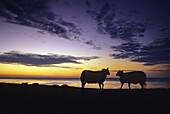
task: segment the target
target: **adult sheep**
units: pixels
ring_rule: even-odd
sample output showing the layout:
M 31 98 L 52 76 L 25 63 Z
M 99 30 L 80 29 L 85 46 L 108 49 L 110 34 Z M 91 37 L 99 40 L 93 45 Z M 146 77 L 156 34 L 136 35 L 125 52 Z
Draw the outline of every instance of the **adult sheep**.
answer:
M 104 82 L 106 77 L 108 76 L 106 75 L 110 75 L 109 69 L 107 68 L 108 69 L 103 69 L 100 71 L 96 71 L 84 70 L 81 74 L 81 78 L 82 88 L 84 88 L 85 84 L 88 83 L 98 83 L 101 90 L 101 84 L 102 86 L 102 90 L 104 86 L 103 82 Z
M 121 90 L 124 83 L 128 83 L 129 88 L 130 90 L 130 85 L 131 83 L 135 84 L 139 83 L 141 85 L 141 89 L 143 89 L 144 85 L 147 85 L 145 84 L 146 80 L 146 74 L 144 72 L 140 71 L 136 71 L 125 73 L 124 74 L 122 69 L 122 71 L 120 70 L 119 70 L 116 75 L 116 76 L 120 76 L 121 88 L 120 88 Z

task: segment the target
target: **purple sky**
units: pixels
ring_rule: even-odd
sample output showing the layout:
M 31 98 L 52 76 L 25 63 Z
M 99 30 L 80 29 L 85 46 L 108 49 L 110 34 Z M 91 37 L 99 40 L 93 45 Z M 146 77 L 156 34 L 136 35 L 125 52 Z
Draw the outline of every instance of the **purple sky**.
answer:
M 170 2 L 167 0 L 32 0 L 34 1 L 26 0 L 0 0 L 0 5 L 0 63 L 11 64 L 16 63 L 28 66 L 41 66 L 45 65 L 51 67 L 54 65 L 59 65 L 64 63 L 73 64 L 73 66 L 69 66 L 69 68 L 75 66 L 79 63 L 84 64 L 85 67 L 77 65 L 80 69 L 100 69 L 109 66 L 113 70 L 117 70 L 120 68 L 128 70 L 134 70 L 136 63 L 140 64 L 138 70 L 159 70 L 159 75 L 163 74 L 167 76 L 170 70 Z M 42 59 L 46 62 L 43 63 L 40 62 L 36 63 L 41 55 L 43 55 Z M 132 67 L 128 68 L 122 65 L 122 60 L 125 60 L 127 65 Z M 53 56 L 50 55 L 57 55 L 57 58 Z M 24 56 L 25 60 L 20 59 Z M 58 55 L 62 60 L 58 59 Z M 92 61 L 89 66 L 87 64 Z M 111 64 L 116 64 L 115 67 Z M 52 62 L 54 61 L 61 61 L 59 62 Z M 114 68 L 118 66 L 118 68 Z

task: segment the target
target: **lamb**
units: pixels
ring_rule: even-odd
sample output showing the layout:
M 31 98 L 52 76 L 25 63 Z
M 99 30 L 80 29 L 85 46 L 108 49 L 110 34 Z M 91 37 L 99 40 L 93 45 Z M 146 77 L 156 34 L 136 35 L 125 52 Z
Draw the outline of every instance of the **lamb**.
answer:
M 122 89 L 124 83 L 128 83 L 129 88 L 130 90 L 130 85 L 131 83 L 135 84 L 139 83 L 141 85 L 141 89 L 143 89 L 144 85 L 146 85 L 145 81 L 146 83 L 146 74 L 144 72 L 140 71 L 136 71 L 125 73 L 124 74 L 122 69 L 122 71 L 120 70 L 119 70 L 116 75 L 116 76 L 120 76 L 121 88 L 119 89 Z
M 107 68 L 108 69 L 103 69 L 100 71 L 96 71 L 84 70 L 81 74 L 81 78 L 82 88 L 84 88 L 85 84 L 88 83 L 98 83 L 101 90 L 101 84 L 102 86 L 102 90 L 104 86 L 103 82 L 104 82 L 106 77 L 108 76 L 106 75 L 110 75 L 109 69 Z

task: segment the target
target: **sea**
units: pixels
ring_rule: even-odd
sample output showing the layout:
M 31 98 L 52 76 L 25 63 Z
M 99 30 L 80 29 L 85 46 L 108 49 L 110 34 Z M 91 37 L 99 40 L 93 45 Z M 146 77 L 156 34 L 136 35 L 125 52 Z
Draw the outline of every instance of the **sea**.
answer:
M 60 77 L 54 78 L 55 77 L 50 78 L 30 77 L 14 77 L 10 76 L 12 77 L 0 77 L 0 83 L 14 83 L 19 84 L 26 83 L 30 84 L 37 83 L 40 85 L 47 85 L 51 86 L 56 85 L 62 86 L 63 85 L 68 85 L 68 86 L 81 88 L 81 83 L 80 78 L 70 77 L 66 78 L 65 76 L 64 78 L 62 77 L 58 78 Z M 170 78 L 147 78 L 146 85 L 146 87 L 144 88 L 151 89 L 164 88 L 169 89 L 170 87 Z M 119 78 L 106 78 L 104 84 L 104 89 L 120 89 L 121 84 L 119 80 Z M 85 88 L 90 88 L 99 89 L 99 85 L 97 84 L 87 84 L 86 83 Z M 131 84 L 131 89 L 139 89 L 141 88 L 140 84 Z M 128 85 L 126 82 L 123 87 L 123 89 L 128 89 Z

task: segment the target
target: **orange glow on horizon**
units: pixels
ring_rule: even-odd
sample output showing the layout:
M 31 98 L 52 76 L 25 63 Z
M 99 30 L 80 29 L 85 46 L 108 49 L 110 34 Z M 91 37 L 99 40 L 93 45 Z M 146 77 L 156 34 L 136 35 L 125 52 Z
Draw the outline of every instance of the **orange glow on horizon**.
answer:
M 36 76 L 40 77 L 39 76 L 43 77 L 47 76 L 48 77 L 72 77 L 79 76 L 81 71 L 81 70 L 66 69 L 62 68 L 47 67 L 43 67 L 29 66 L 20 65 L 8 64 L 0 64 L 0 75 L 3 76 Z
M 155 73 L 149 74 L 153 71 L 147 71 L 148 69 L 152 69 L 152 67 L 150 66 L 143 66 L 142 64 L 136 63 L 132 63 L 126 60 L 120 60 L 118 61 L 114 60 L 110 60 L 106 58 L 103 60 L 97 60 L 84 62 L 83 64 L 76 64 L 78 65 L 72 64 L 62 64 L 62 66 L 66 67 L 66 66 L 71 68 L 66 68 L 48 67 L 43 67 L 31 66 L 27 66 L 16 64 L 0 64 L 0 76 L 13 76 L 38 77 L 80 77 L 82 71 L 85 70 L 90 70 L 97 71 L 108 67 L 110 71 L 110 75 L 108 77 L 115 77 L 116 72 L 112 72 L 112 70 L 135 70 L 144 71 L 147 75 L 149 77 Z M 102 63 L 99 62 L 103 61 L 102 62 Z M 78 69 L 75 68 L 80 68 Z

